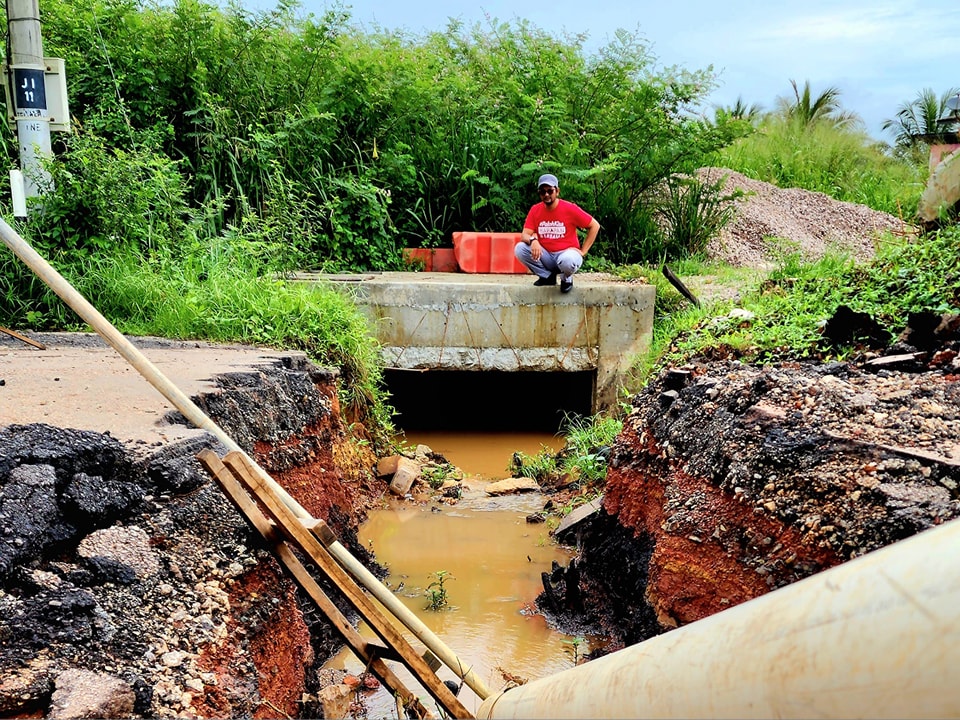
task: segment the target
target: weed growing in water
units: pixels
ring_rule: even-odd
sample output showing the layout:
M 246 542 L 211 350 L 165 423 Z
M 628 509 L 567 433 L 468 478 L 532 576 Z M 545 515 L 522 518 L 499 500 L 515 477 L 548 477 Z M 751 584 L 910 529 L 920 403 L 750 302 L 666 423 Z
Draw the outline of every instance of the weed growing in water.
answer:
M 431 462 L 423 465 L 421 469 L 421 479 L 428 484 L 431 489 L 438 490 L 448 481 L 458 482 L 464 480 L 464 475 L 462 471 L 451 463 L 443 463 Z
M 436 579 L 427 586 L 426 592 L 429 602 L 426 609 L 434 611 L 439 611 L 448 607 L 449 603 L 445 582 L 448 579 L 456 579 L 444 570 L 438 570 L 432 574 Z
M 586 643 L 585 638 L 578 636 L 572 639 L 561 641 L 570 647 L 565 648 L 565 651 L 572 656 L 574 666 L 577 666 L 583 658 L 583 655 L 580 650 L 580 647 Z
M 542 485 L 557 473 L 557 461 L 552 450 L 543 446 L 538 453 L 532 456 L 520 451 L 514 453 L 507 470 L 513 477 L 528 477 Z

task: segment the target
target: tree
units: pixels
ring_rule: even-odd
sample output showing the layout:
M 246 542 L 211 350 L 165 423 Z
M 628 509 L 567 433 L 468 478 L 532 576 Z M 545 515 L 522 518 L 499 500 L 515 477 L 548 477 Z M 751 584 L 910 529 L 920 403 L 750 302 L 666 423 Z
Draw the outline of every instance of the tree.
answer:
M 805 81 L 802 93 L 798 88 L 796 81 L 791 79 L 794 97 L 790 98 L 781 97 L 777 99 L 778 108 L 785 118 L 797 121 L 803 128 L 818 123 L 828 123 L 834 127 L 841 128 L 862 125 L 862 120 L 855 113 L 842 110 L 839 99 L 840 93 L 839 88 L 829 87 L 813 99 L 809 81 Z
M 958 122 L 940 123 L 940 118 L 946 117 L 952 111 L 956 115 L 956 109 L 948 108 L 947 104 L 950 99 L 960 95 L 960 89 L 954 87 L 946 91 L 938 98 L 933 88 L 925 88 L 918 92 L 916 98 L 900 105 L 894 118 L 885 120 L 881 128 L 894 134 L 895 148 L 902 152 L 925 151 L 926 145 L 945 142 L 949 133 L 958 131 Z

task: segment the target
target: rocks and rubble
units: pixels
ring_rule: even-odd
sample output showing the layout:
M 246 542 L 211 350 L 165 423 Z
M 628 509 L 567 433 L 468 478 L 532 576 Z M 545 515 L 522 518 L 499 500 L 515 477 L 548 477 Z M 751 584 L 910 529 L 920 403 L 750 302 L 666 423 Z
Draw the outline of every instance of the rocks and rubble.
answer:
M 207 433 L 191 433 L 172 443 L 123 442 L 105 433 L 32 424 L 0 426 L 0 715 L 45 714 L 51 717 L 269 717 L 313 714 L 320 707 L 306 707 L 302 700 L 320 688 L 314 670 L 342 644 L 330 625 L 311 610 L 265 546 L 202 469 L 194 456 L 205 447 L 226 451 Z M 336 375 L 292 354 L 288 359 L 225 377 L 218 387 L 193 398 L 231 437 L 240 437 L 247 452 L 314 516 L 324 519 L 354 555 L 384 575 L 356 540 L 356 528 L 366 511 L 386 490 L 372 477 L 373 456 L 369 448 L 349 440 L 336 408 Z

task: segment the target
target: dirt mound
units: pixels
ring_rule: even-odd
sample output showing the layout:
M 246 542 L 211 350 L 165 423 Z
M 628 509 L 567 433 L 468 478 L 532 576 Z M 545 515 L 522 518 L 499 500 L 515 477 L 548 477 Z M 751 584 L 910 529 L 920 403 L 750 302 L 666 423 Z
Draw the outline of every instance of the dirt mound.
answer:
M 48 353 L 1 344 L 0 403 L 21 422 L 7 424 L 0 412 L 0 717 L 267 717 L 316 716 L 308 701 L 316 687 L 314 670 L 342 644 L 328 622 L 302 605 L 294 583 L 284 575 L 270 552 L 199 465 L 195 455 L 205 447 L 226 451 L 207 431 L 179 432 L 185 419 L 172 411 L 162 415 L 162 404 L 146 382 L 129 382 L 132 371 L 112 372 L 113 353 L 92 337 L 36 334 Z M 265 355 L 251 349 L 162 341 L 149 349 L 162 365 L 187 381 L 194 402 L 314 516 L 324 519 L 354 556 L 373 565 L 372 556 L 357 542 L 355 529 L 365 509 L 386 490 L 372 478 L 373 455 L 367 446 L 352 446 L 339 413 L 335 371 L 315 366 L 299 352 Z M 41 417 L 94 425 L 94 429 L 71 429 L 29 421 Z M 72 408 L 91 394 L 93 408 Z
M 613 638 L 613 650 L 705 617 L 960 517 L 960 414 L 960 317 L 944 315 L 932 335 L 933 318 L 917 315 L 898 340 L 878 357 L 851 362 L 788 361 L 755 366 L 731 357 L 695 357 L 684 367 L 666 369 L 631 399 L 631 410 L 611 451 L 602 508 L 564 529 L 579 551 L 575 561 L 547 577 L 537 605 L 562 627 Z M 846 322 L 838 312 L 828 325 Z
M 853 203 L 838 201 L 823 193 L 794 188 L 783 189 L 725 168 L 707 167 L 699 170 L 700 179 L 712 182 L 725 177 L 724 192 L 743 191 L 745 196 L 735 201 L 736 213 L 734 220 L 708 245 L 707 252 L 710 257 L 740 267 L 773 267 L 784 252 L 798 251 L 807 259 L 819 259 L 832 248 L 846 251 L 858 260 L 867 260 L 873 256 L 878 239 L 885 233 L 909 235 L 914 233 L 914 228 L 895 216 Z

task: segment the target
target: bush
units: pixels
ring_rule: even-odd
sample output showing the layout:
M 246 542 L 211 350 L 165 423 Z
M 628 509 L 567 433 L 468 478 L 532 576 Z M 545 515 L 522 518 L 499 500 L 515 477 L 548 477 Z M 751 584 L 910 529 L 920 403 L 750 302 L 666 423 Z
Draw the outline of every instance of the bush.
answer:
M 54 187 L 33 205 L 26 230 L 37 247 L 56 255 L 57 260 L 67 263 L 81 261 L 102 253 L 134 251 L 146 254 L 169 247 L 187 234 L 189 213 L 188 197 L 189 189 L 176 163 L 145 143 L 127 150 L 110 147 L 102 138 L 80 130 L 67 137 L 64 148 L 55 161 L 48 164 Z

